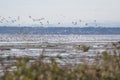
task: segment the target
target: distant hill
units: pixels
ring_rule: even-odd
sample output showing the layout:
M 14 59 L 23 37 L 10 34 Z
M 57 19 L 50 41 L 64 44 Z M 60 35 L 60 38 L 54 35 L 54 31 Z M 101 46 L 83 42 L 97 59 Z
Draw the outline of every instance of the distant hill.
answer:
M 79 34 L 77 35 L 82 34 L 80 35 L 85 34 L 83 35 L 87 34 L 85 35 L 92 35 L 90 34 L 95 35 L 93 34 L 98 35 L 107 35 L 118 34 L 119 36 L 120 32 L 120 27 L 117 27 L 113 28 L 115 27 L 110 28 L 102 27 L 5 27 L 1 26 L 0 29 L 0 34 L 60 34 L 64 35 L 75 34 Z

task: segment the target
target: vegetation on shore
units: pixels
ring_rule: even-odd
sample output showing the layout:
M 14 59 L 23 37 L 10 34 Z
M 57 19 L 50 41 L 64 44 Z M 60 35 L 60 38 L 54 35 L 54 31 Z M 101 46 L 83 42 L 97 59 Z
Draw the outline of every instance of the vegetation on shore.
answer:
M 78 64 L 74 66 L 70 67 L 70 65 L 66 65 L 62 66 L 57 63 L 54 59 L 51 59 L 51 63 L 45 63 L 40 60 L 36 60 L 35 62 L 31 63 L 30 62 L 30 58 L 19 58 L 18 57 L 17 62 L 8 67 L 6 67 L 6 72 L 5 70 L 3 76 L 1 76 L 0 80 L 119 80 L 120 78 L 120 54 L 110 55 L 106 52 L 101 53 L 103 54 L 101 60 L 102 58 L 102 62 L 99 64 L 95 63 L 97 64 L 87 65 L 89 64 Z M 15 66 L 17 68 L 13 71 L 7 71 L 8 68 L 12 67 L 10 66 Z

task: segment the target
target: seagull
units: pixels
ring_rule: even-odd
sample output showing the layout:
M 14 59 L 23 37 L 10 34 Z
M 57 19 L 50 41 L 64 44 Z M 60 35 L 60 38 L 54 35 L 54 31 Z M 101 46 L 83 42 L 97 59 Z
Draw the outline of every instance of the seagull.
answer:
M 10 15 L 8 18 L 11 19 Z
M 33 22 L 35 22 L 35 19 L 33 19 Z
M 96 22 L 96 20 L 93 21 Z
M 79 22 L 82 22 L 82 20 L 79 20 Z
M 29 18 L 32 18 L 30 15 Z
M 74 22 L 71 23 L 74 24 Z
M 77 22 L 72 22 L 73 25 L 77 25 Z
M 49 24 L 49 21 L 47 21 L 47 24 Z
M 60 24 L 60 22 L 57 23 Z
M 77 25 L 77 22 L 75 22 L 74 25 Z
M 88 26 L 88 23 L 85 23 L 86 26 Z
M 42 24 L 44 23 L 40 22 L 41 25 L 44 25 Z
M 10 22 L 14 23 L 16 21 L 13 20 Z

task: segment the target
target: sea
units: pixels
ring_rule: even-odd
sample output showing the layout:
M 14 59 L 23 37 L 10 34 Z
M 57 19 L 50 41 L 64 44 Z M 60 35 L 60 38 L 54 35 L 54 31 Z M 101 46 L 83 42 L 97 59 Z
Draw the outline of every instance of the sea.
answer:
M 0 26 L 0 34 L 36 34 L 47 35 L 51 34 L 58 35 L 72 35 L 70 34 L 77 35 L 120 35 L 120 27 L 23 27 L 25 26 L 21 27 L 11 26 L 10 27 Z
M 0 42 L 27 42 L 25 41 L 30 42 L 48 42 L 52 43 L 51 42 L 55 43 L 60 42 L 58 43 L 67 42 L 116 42 L 120 41 L 120 27 L 20 27 L 12 26 L 8 27 L 2 26 L 0 28 Z

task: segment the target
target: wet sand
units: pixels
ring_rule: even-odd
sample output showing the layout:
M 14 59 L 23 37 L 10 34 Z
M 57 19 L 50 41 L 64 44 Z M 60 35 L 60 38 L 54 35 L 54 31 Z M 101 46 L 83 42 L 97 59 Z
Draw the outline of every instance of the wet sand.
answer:
M 62 63 L 62 59 L 68 58 L 66 60 L 70 59 L 69 60 L 68 62 L 73 59 L 74 60 L 82 58 L 86 58 L 87 61 L 87 58 L 89 62 L 90 59 L 95 59 L 95 57 L 101 55 L 102 52 L 106 51 L 110 53 L 110 54 L 114 54 L 114 50 L 113 43 L 111 42 L 83 42 L 67 43 L 51 43 L 45 42 L 39 43 L 35 42 L 37 43 L 32 42 L 26 43 L 28 42 L 20 43 L 13 42 L 11 43 L 0 43 L 0 52 L 1 58 L 7 58 L 9 56 L 23 57 L 28 56 L 26 57 L 31 57 L 35 58 L 40 56 L 43 55 L 47 57 L 53 57 L 58 56 L 58 55 L 62 57 L 61 61 L 58 62 Z M 83 45 L 86 48 L 90 48 L 86 51 L 84 51 Z M 79 64 L 80 60 L 79 59 L 79 63 L 78 61 L 76 62 L 77 61 L 72 61 L 72 63 L 76 63 L 78 62 Z M 120 53 L 120 49 L 116 50 L 117 53 Z M 120 44 L 117 45 L 120 46 Z

